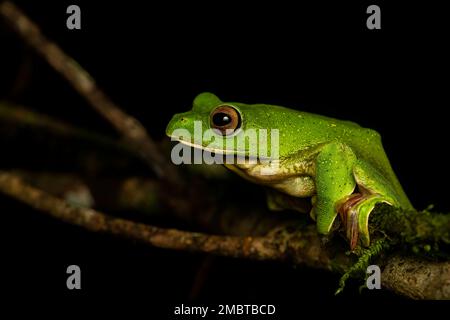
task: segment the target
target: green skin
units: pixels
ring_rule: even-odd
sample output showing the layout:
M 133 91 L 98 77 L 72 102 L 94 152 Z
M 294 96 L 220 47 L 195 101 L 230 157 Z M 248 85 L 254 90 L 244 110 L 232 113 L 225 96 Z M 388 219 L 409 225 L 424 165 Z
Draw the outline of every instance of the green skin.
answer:
M 240 164 L 226 164 L 227 167 L 250 181 L 269 187 L 268 207 L 273 210 L 292 209 L 305 212 L 305 206 L 298 203 L 298 198 L 312 198 L 311 216 L 316 220 L 318 232 L 327 235 L 331 230 L 336 217 L 340 213 L 352 250 L 360 242 L 364 247 L 370 244 L 368 225 L 369 216 L 375 205 L 382 202 L 407 209 L 412 207 L 393 171 L 383 148 L 380 136 L 376 131 L 362 127 L 354 123 L 294 110 L 279 106 L 262 104 L 224 103 L 216 96 L 210 93 L 202 93 L 194 99 L 192 111 L 174 115 L 167 127 L 166 134 L 176 140 L 180 138 L 174 135 L 174 130 L 182 128 L 194 135 L 194 121 L 201 121 L 204 129 L 211 128 L 210 114 L 219 106 L 226 105 L 234 107 L 241 116 L 241 128 L 245 130 L 262 128 L 279 130 L 279 170 L 271 174 L 262 175 L 260 170 L 263 164 L 244 165 Z M 233 149 L 224 149 L 223 139 L 235 138 L 217 135 L 213 139 L 209 138 L 199 141 L 179 141 L 197 148 L 224 154 L 248 154 L 249 144 Z

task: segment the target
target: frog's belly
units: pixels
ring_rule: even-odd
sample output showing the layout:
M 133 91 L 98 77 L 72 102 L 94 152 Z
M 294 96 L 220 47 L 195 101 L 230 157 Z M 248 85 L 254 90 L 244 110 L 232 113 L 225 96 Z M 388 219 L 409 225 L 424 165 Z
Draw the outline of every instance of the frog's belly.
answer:
M 315 194 L 315 185 L 314 180 L 311 176 L 302 174 L 292 174 L 288 175 L 284 174 L 276 173 L 272 175 L 268 174 L 263 175 L 259 174 L 260 170 L 255 170 L 255 166 L 248 167 L 225 164 L 226 167 L 235 172 L 242 177 L 254 183 L 271 187 L 279 191 L 294 197 L 309 197 Z
M 307 176 L 295 176 L 279 181 L 275 181 L 269 185 L 277 190 L 285 193 L 292 196 L 299 197 L 309 197 L 315 194 L 315 185 L 314 181 L 311 177 Z

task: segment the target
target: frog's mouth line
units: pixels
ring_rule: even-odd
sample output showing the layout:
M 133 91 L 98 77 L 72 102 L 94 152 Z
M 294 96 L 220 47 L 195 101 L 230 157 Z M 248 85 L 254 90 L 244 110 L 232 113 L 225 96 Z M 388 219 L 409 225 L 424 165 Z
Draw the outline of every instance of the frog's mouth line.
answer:
M 203 150 L 212 153 L 214 153 L 222 155 L 230 155 L 248 157 L 247 152 L 248 151 L 242 151 L 226 150 L 218 149 L 207 147 L 184 140 L 182 140 L 174 136 L 170 136 L 172 140 L 172 141 L 176 141 L 188 146 L 193 147 L 193 148 Z M 268 157 L 262 157 L 258 156 L 254 158 L 256 158 L 262 160 L 269 160 L 272 158 Z

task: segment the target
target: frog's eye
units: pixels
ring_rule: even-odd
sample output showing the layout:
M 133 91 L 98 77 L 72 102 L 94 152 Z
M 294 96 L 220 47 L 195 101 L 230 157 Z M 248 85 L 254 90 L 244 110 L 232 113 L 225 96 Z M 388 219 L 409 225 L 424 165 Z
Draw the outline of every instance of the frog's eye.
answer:
M 231 134 L 241 126 L 241 118 L 239 113 L 234 107 L 227 105 L 222 105 L 218 107 L 211 113 L 210 118 L 211 127 L 219 131 L 223 135 L 227 135 Z

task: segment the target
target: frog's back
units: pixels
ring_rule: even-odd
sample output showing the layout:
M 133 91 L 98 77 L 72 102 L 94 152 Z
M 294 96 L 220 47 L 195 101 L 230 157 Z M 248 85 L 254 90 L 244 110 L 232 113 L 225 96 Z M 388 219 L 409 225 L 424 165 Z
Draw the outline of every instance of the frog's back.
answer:
M 358 158 L 365 161 L 387 178 L 396 191 L 405 206 L 409 206 L 409 201 L 391 166 L 383 147 L 380 134 L 376 130 L 361 127 L 359 124 L 349 121 L 341 120 L 278 106 L 260 104 L 248 106 L 255 109 L 252 110 L 257 111 L 253 119 L 252 127 L 273 128 L 275 122 L 280 132 L 280 141 L 289 141 L 289 144 L 279 146 L 287 154 L 303 150 L 312 146 L 327 143 L 333 141 L 340 141 L 350 146 Z

